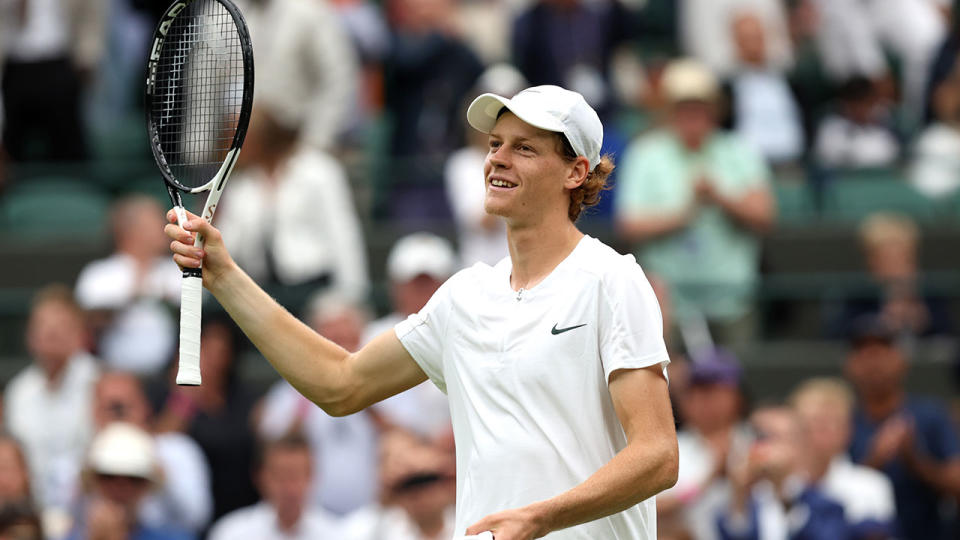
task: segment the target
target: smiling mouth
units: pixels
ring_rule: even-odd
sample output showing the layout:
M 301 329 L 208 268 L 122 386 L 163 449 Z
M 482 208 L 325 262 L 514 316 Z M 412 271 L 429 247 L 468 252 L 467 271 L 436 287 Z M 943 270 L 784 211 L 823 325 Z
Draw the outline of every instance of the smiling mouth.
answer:
M 505 180 L 499 179 L 491 179 L 490 184 L 495 187 L 508 188 L 512 188 L 517 186 L 517 184 Z

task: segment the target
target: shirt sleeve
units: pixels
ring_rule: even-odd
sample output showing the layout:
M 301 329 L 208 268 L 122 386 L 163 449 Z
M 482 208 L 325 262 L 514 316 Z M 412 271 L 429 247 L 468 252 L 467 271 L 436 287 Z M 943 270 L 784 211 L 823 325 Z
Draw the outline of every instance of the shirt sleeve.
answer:
M 666 367 L 670 360 L 664 342 L 662 317 L 657 299 L 643 271 L 631 256 L 627 256 L 619 266 L 604 279 L 601 289 L 599 312 L 600 354 L 605 376 L 608 382 L 612 373 L 619 369 L 638 369 L 661 363 L 666 377 Z
M 446 393 L 446 386 L 443 365 L 443 351 L 444 337 L 452 303 L 452 289 L 455 276 L 442 285 L 435 293 L 420 312 L 413 314 L 395 326 L 395 332 L 399 340 L 428 377 L 440 390 Z

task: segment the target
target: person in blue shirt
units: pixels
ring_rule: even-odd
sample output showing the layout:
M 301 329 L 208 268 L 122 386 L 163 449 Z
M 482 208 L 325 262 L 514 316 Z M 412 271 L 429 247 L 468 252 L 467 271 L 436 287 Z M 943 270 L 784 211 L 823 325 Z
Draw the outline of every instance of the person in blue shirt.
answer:
M 747 450 L 734 454 L 728 473 L 730 481 L 731 493 L 728 507 L 719 513 L 716 520 L 718 538 L 724 540 L 846 540 L 850 532 L 844 516 L 844 508 L 809 481 L 804 468 L 804 460 L 809 447 L 805 431 L 799 417 L 791 408 L 784 406 L 762 406 L 752 413 L 749 424 L 756 438 Z
M 893 485 L 897 511 L 898 538 L 932 540 L 952 537 L 950 518 L 941 513 L 943 500 L 960 495 L 960 446 L 955 429 L 943 407 L 931 399 L 909 395 L 904 388 L 908 366 L 904 353 L 897 347 L 895 332 L 878 317 L 870 315 L 855 322 L 851 334 L 851 348 L 844 371 L 858 394 L 858 405 L 854 413 L 854 430 L 850 450 L 852 459 L 881 471 L 889 477 Z

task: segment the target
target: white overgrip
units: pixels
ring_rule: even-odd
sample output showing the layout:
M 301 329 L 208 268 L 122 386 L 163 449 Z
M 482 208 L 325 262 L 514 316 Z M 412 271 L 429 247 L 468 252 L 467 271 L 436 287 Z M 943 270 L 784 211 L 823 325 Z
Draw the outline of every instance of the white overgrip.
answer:
M 176 381 L 178 385 L 196 386 L 201 384 L 200 361 L 200 344 L 202 301 L 202 277 L 188 276 L 183 278 L 181 291 L 179 365 Z

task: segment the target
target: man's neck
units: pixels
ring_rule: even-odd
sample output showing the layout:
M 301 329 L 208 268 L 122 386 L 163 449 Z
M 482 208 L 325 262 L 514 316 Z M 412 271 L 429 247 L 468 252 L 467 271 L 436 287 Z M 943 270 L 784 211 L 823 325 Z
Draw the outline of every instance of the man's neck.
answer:
M 905 394 L 902 389 L 897 389 L 889 392 L 866 396 L 862 398 L 863 410 L 869 419 L 876 422 L 885 419 L 895 413 L 902 405 L 905 400 Z
M 277 512 L 277 525 L 280 530 L 286 532 L 293 532 L 297 527 L 302 514 L 302 509 L 301 511 L 291 512 Z
M 445 520 L 444 511 L 442 511 L 420 516 L 411 516 L 416 524 L 423 538 L 430 539 L 436 538 L 444 532 Z
M 564 217 L 565 222 L 556 223 L 560 220 L 547 220 L 535 226 L 526 227 L 513 225 L 508 227 L 508 242 L 512 266 L 511 273 L 511 286 L 515 289 L 534 287 L 550 274 L 574 249 L 584 235 L 574 225 L 568 218 Z
M 42 369 L 46 379 L 46 384 L 48 389 L 53 390 L 60 386 L 64 377 L 68 363 L 71 361 L 69 356 L 61 362 L 56 362 L 55 367 L 47 368 L 46 367 Z
M 824 479 L 830 467 L 833 457 L 831 456 L 825 456 L 818 453 L 816 454 L 811 454 L 807 463 L 806 470 L 811 483 L 819 483 Z

